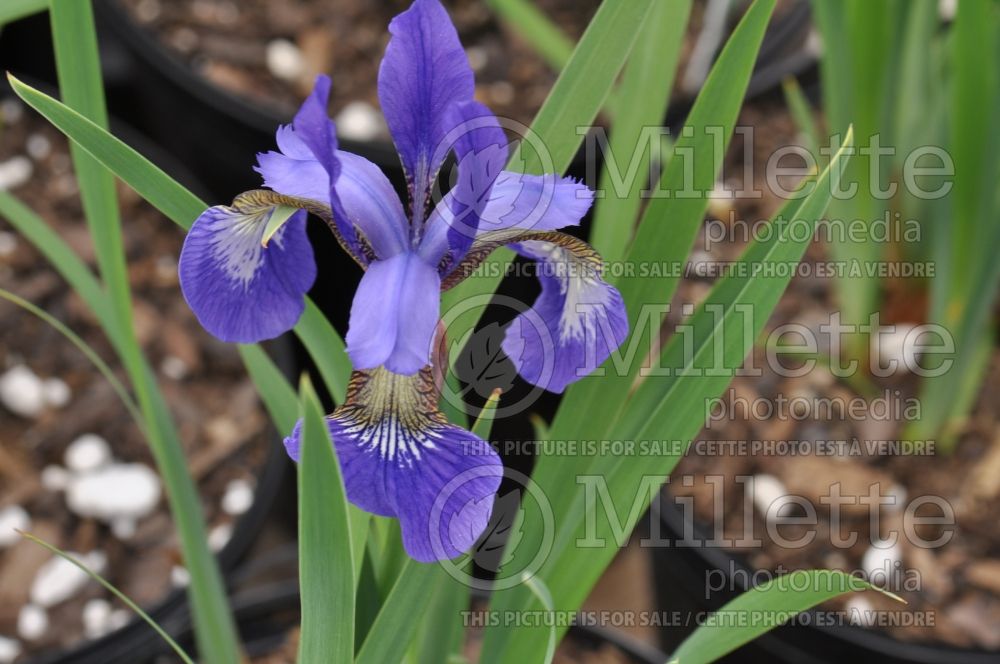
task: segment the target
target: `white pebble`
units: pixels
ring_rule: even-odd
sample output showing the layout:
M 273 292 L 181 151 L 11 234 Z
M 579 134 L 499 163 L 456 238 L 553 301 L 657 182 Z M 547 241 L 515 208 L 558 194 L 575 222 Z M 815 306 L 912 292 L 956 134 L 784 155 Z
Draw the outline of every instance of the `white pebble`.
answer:
M 0 510 L 0 549 L 9 547 L 19 541 L 21 537 L 16 530 L 26 531 L 30 529 L 31 523 L 28 513 L 19 505 L 12 505 Z
M 170 355 L 165 357 L 161 363 L 160 368 L 162 373 L 169 378 L 173 380 L 181 380 L 188 375 L 189 369 L 186 363 L 181 359 L 175 356 Z
M 28 641 L 34 641 L 45 635 L 49 627 L 49 622 L 48 615 L 45 609 L 34 604 L 29 604 L 22 607 L 18 617 L 17 626 L 18 634 L 24 639 Z
M 132 616 L 128 610 L 124 609 L 117 609 L 112 611 L 107 622 L 108 631 L 112 631 L 120 629 L 128 624 Z
M 56 408 L 61 408 L 68 404 L 71 396 L 71 392 L 69 386 L 62 380 L 58 378 L 50 378 L 43 381 L 43 387 L 45 400 L 49 406 Z
M 137 523 L 135 519 L 128 517 L 115 517 L 111 522 L 111 530 L 114 536 L 120 540 L 126 540 L 130 539 L 134 536 L 137 529 Z
M 161 490 L 159 479 L 153 470 L 143 464 L 132 463 L 111 465 L 72 478 L 66 492 L 66 499 L 70 510 L 81 516 L 96 518 L 109 523 L 119 518 L 140 519 L 153 511 L 160 500 Z
M 10 664 L 22 653 L 22 648 L 18 640 L 0 636 L 0 664 Z
M 382 123 L 379 115 L 373 107 L 365 102 L 355 101 L 346 105 L 336 117 L 335 122 L 339 134 L 346 138 L 362 141 L 374 139 L 382 133 Z
M 846 606 L 849 622 L 853 625 L 870 626 L 874 625 L 876 621 L 875 610 L 871 602 L 864 597 L 859 595 L 854 595 L 848 599 Z
M 36 605 L 47 608 L 58 604 L 74 595 L 87 584 L 90 578 L 85 572 L 72 563 L 59 556 L 54 556 L 38 570 L 30 589 L 30 599 Z M 106 564 L 106 556 L 101 551 L 93 551 L 85 555 L 70 552 L 69 555 L 83 564 L 89 569 L 98 574 L 102 573 Z
M 207 539 L 210 549 L 215 552 L 220 551 L 228 543 L 232 536 L 232 523 L 222 523 L 211 529 Z
M 43 468 L 40 475 L 40 480 L 42 485 L 46 490 L 54 492 L 64 490 L 68 485 L 71 475 L 65 468 L 55 465 L 50 465 Z
M 18 155 L 0 163 L 0 190 L 7 190 L 16 188 L 25 183 L 30 179 L 33 172 L 33 165 L 31 161 L 28 157 L 22 155 Z
M 186 587 L 190 582 L 190 574 L 188 570 L 181 566 L 174 566 L 171 571 L 171 580 L 173 585 L 177 587 Z
M 4 124 L 10 125 L 18 123 L 24 114 L 24 107 L 19 100 L 12 98 L 8 98 L 0 102 L 0 115 Z
M 958 0 L 940 0 L 938 9 L 940 18 L 945 21 L 950 21 L 954 20 L 957 13 Z
M 247 511 L 253 502 L 254 496 L 254 492 L 252 487 L 249 482 L 243 479 L 236 479 L 228 483 L 222 501 L 222 509 L 228 514 L 235 516 L 242 514 Z
M 300 78 L 305 72 L 306 67 L 303 55 L 298 47 L 293 43 L 284 39 L 276 39 L 267 44 L 266 51 L 266 61 L 269 71 L 275 76 L 282 79 L 294 81 Z
M 478 72 L 484 68 L 488 61 L 488 56 L 486 51 L 480 47 L 469 47 L 466 52 L 469 64 L 473 71 Z
M 0 231 L 0 257 L 8 257 L 12 255 L 16 252 L 18 244 L 16 235 L 6 231 Z
M 47 137 L 41 134 L 31 134 L 26 141 L 26 150 L 29 156 L 37 161 L 47 158 L 51 152 L 51 143 Z
M 862 568 L 866 573 L 868 582 L 879 587 L 885 586 L 892 581 L 896 565 L 900 562 L 902 555 L 901 547 L 897 543 L 890 546 L 881 548 L 874 546 L 869 547 L 862 558 Z
M 778 516 L 783 506 L 787 503 L 788 491 L 779 479 L 769 474 L 757 474 L 745 486 L 749 497 L 759 512 L 765 516 Z
M 893 502 L 886 504 L 886 510 L 891 513 L 896 513 L 901 512 L 905 509 L 908 495 L 906 488 L 899 484 L 894 484 L 889 487 L 887 497 L 893 498 Z
M 88 601 L 84 606 L 82 612 L 82 621 L 84 628 L 85 635 L 90 639 L 94 639 L 99 638 L 108 632 L 108 623 L 112 610 L 110 603 L 102 598 L 96 598 Z
M 895 363 L 895 372 L 904 373 L 917 367 L 917 355 L 915 351 L 915 337 L 907 344 L 907 339 L 911 332 L 915 329 L 915 325 L 906 323 L 892 325 L 892 331 L 885 331 L 880 334 L 871 336 L 871 354 L 879 359 L 881 367 L 888 368 Z
M 27 366 L 19 365 L 9 370 L 0 377 L 0 400 L 7 409 L 14 413 L 23 417 L 30 418 L 37 416 L 45 407 L 44 391 L 43 382 Z
M 96 434 L 88 433 L 80 436 L 70 443 L 64 455 L 64 463 L 69 470 L 78 473 L 84 473 L 97 470 L 111 461 L 111 449 L 106 440 Z

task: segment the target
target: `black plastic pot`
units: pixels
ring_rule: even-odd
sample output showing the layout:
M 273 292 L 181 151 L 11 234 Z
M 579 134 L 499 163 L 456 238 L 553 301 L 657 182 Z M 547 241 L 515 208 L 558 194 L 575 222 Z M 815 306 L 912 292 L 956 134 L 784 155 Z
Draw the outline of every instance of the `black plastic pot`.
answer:
M 995 664 L 1000 661 L 1000 653 L 962 649 L 949 646 L 899 641 L 881 632 L 848 625 L 838 626 L 818 625 L 813 623 L 788 625 L 775 629 L 720 660 L 732 664 L 741 663 L 840 664 L 844 662 L 883 664 Z M 743 558 L 720 548 L 671 546 L 651 548 L 658 605 L 661 611 L 700 614 L 717 609 L 744 590 L 739 581 L 751 577 L 753 571 Z M 686 523 L 684 513 L 667 493 L 661 493 L 648 516 L 659 523 L 659 535 L 668 542 L 682 540 L 685 527 L 699 540 L 705 541 L 713 537 L 708 528 L 698 522 Z M 706 575 L 717 570 L 736 570 L 736 574 L 727 579 L 726 590 L 713 593 L 706 599 Z M 663 628 L 662 645 L 669 653 L 695 628 L 691 627 Z

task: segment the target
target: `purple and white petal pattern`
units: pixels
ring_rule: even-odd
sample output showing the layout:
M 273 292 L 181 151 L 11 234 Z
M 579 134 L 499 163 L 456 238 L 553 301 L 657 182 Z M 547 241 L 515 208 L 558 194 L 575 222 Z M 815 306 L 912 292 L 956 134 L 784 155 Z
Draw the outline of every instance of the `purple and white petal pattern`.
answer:
M 292 328 L 304 310 L 304 297 L 316 278 L 316 267 L 313 252 L 306 235 L 306 213 L 301 210 L 294 213 L 277 231 L 264 248 L 263 241 L 267 224 L 277 207 L 243 208 L 219 206 L 207 209 L 194 223 L 185 240 L 179 260 L 179 280 L 184 297 L 204 328 L 223 341 L 251 343 L 275 337 Z
M 371 262 L 363 277 L 353 300 L 346 342 L 348 354 L 355 369 L 370 369 L 383 365 L 391 371 L 406 375 L 414 374 L 429 363 L 440 305 L 440 278 L 435 267 L 429 265 L 414 252 L 403 252 L 388 259 Z
M 340 175 L 336 184 L 336 189 L 345 217 L 361 231 L 379 258 L 387 258 L 404 250 L 408 243 L 408 225 L 402 204 L 388 179 L 376 165 L 361 156 L 338 150 L 336 156 L 340 164 Z M 259 153 L 257 171 L 261 174 L 267 187 L 285 195 L 327 202 L 330 188 L 328 173 L 297 136 L 289 125 L 278 129 L 278 142 L 281 152 Z
M 492 447 L 474 434 L 448 423 L 437 409 L 437 395 L 430 369 L 410 377 L 397 376 L 381 368 L 370 372 L 353 373 L 347 399 L 327 420 L 343 475 L 348 499 L 362 510 L 400 519 L 404 546 L 409 556 L 422 563 L 455 558 L 473 545 L 488 524 L 494 497 L 503 475 L 502 463 Z M 290 457 L 299 460 L 301 429 L 299 424 L 285 442 Z
M 378 81 L 378 92 L 382 110 L 411 186 L 415 227 L 421 227 L 428 191 L 448 151 L 441 148 L 448 130 L 446 112 L 453 103 L 472 100 L 474 92 L 473 74 L 455 29 L 447 13 L 438 0 L 416 0 L 409 9 L 393 18 L 389 26 L 391 37 L 380 67 Z
M 599 266 L 591 260 L 582 260 L 565 247 L 553 242 L 539 241 L 527 241 L 511 246 L 520 254 L 537 260 L 542 291 L 529 311 L 517 316 L 506 331 L 502 347 L 526 381 L 553 392 L 562 392 L 567 385 L 591 373 L 621 345 L 628 335 L 628 321 L 620 293 L 601 278 Z

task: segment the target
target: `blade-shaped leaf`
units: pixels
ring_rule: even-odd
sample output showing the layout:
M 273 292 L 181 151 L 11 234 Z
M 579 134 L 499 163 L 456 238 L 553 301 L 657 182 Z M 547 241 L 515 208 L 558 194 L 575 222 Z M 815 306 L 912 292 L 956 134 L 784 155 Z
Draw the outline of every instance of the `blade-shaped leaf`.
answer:
M 304 378 L 300 389 L 301 415 L 303 421 L 301 458 L 298 465 L 299 497 L 299 564 L 301 607 L 301 634 L 298 661 L 307 664 L 315 662 L 351 662 L 354 649 L 354 568 L 347 499 L 334 449 L 319 400 L 308 380 Z
M 822 570 L 799 570 L 782 575 L 740 595 L 709 616 L 678 648 L 669 659 L 670 664 L 706 664 L 715 661 L 746 643 L 778 626 L 793 615 L 809 609 L 823 602 L 847 593 L 878 589 L 852 575 L 840 571 Z M 879 591 L 895 599 L 899 598 L 883 591 Z
M 420 614 L 433 588 L 442 581 L 443 570 L 440 566 L 407 560 L 355 659 L 356 664 L 382 664 L 402 661 L 421 622 L 414 617 Z

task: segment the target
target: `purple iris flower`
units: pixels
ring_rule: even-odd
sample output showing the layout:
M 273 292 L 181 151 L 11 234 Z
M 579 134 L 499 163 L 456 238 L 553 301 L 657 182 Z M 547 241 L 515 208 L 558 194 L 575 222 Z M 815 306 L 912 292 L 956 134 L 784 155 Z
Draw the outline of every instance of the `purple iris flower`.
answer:
M 275 337 L 293 327 L 304 310 L 304 299 L 316 276 L 315 258 L 304 229 L 308 212 L 323 219 L 345 249 L 365 271 L 354 298 L 346 341 L 353 372 L 346 401 L 328 419 L 350 501 L 371 513 L 399 518 L 408 555 L 422 562 L 455 557 L 470 547 L 486 527 L 503 470 L 490 444 L 447 421 L 436 405 L 441 391 L 432 366 L 433 349 L 439 346 L 440 293 L 465 279 L 496 247 L 507 246 L 538 263 L 542 292 L 532 307 L 518 316 L 507 329 L 503 347 L 525 380 L 558 393 L 603 362 L 625 339 L 629 327 L 619 292 L 601 279 L 602 260 L 588 244 L 555 230 L 578 224 L 592 203 L 593 194 L 585 185 L 554 175 L 524 175 L 502 170 L 510 154 L 505 135 L 493 113 L 475 100 L 473 75 L 454 27 L 438 0 L 415 0 L 410 9 L 395 17 L 389 27 L 392 36 L 379 71 L 378 91 L 382 109 L 407 177 L 410 200 L 407 210 L 382 172 L 365 158 L 338 149 L 335 128 L 327 113 L 330 80 L 323 75 L 290 124 L 277 130 L 278 150 L 258 155 L 258 168 L 267 189 L 240 194 L 231 205 L 210 208 L 193 224 L 181 254 L 179 272 L 184 296 L 204 327 L 222 340 L 249 343 Z M 455 154 L 458 177 L 448 193 L 434 205 L 430 194 L 447 155 Z M 298 426 L 284 443 L 293 459 L 299 459 Z

